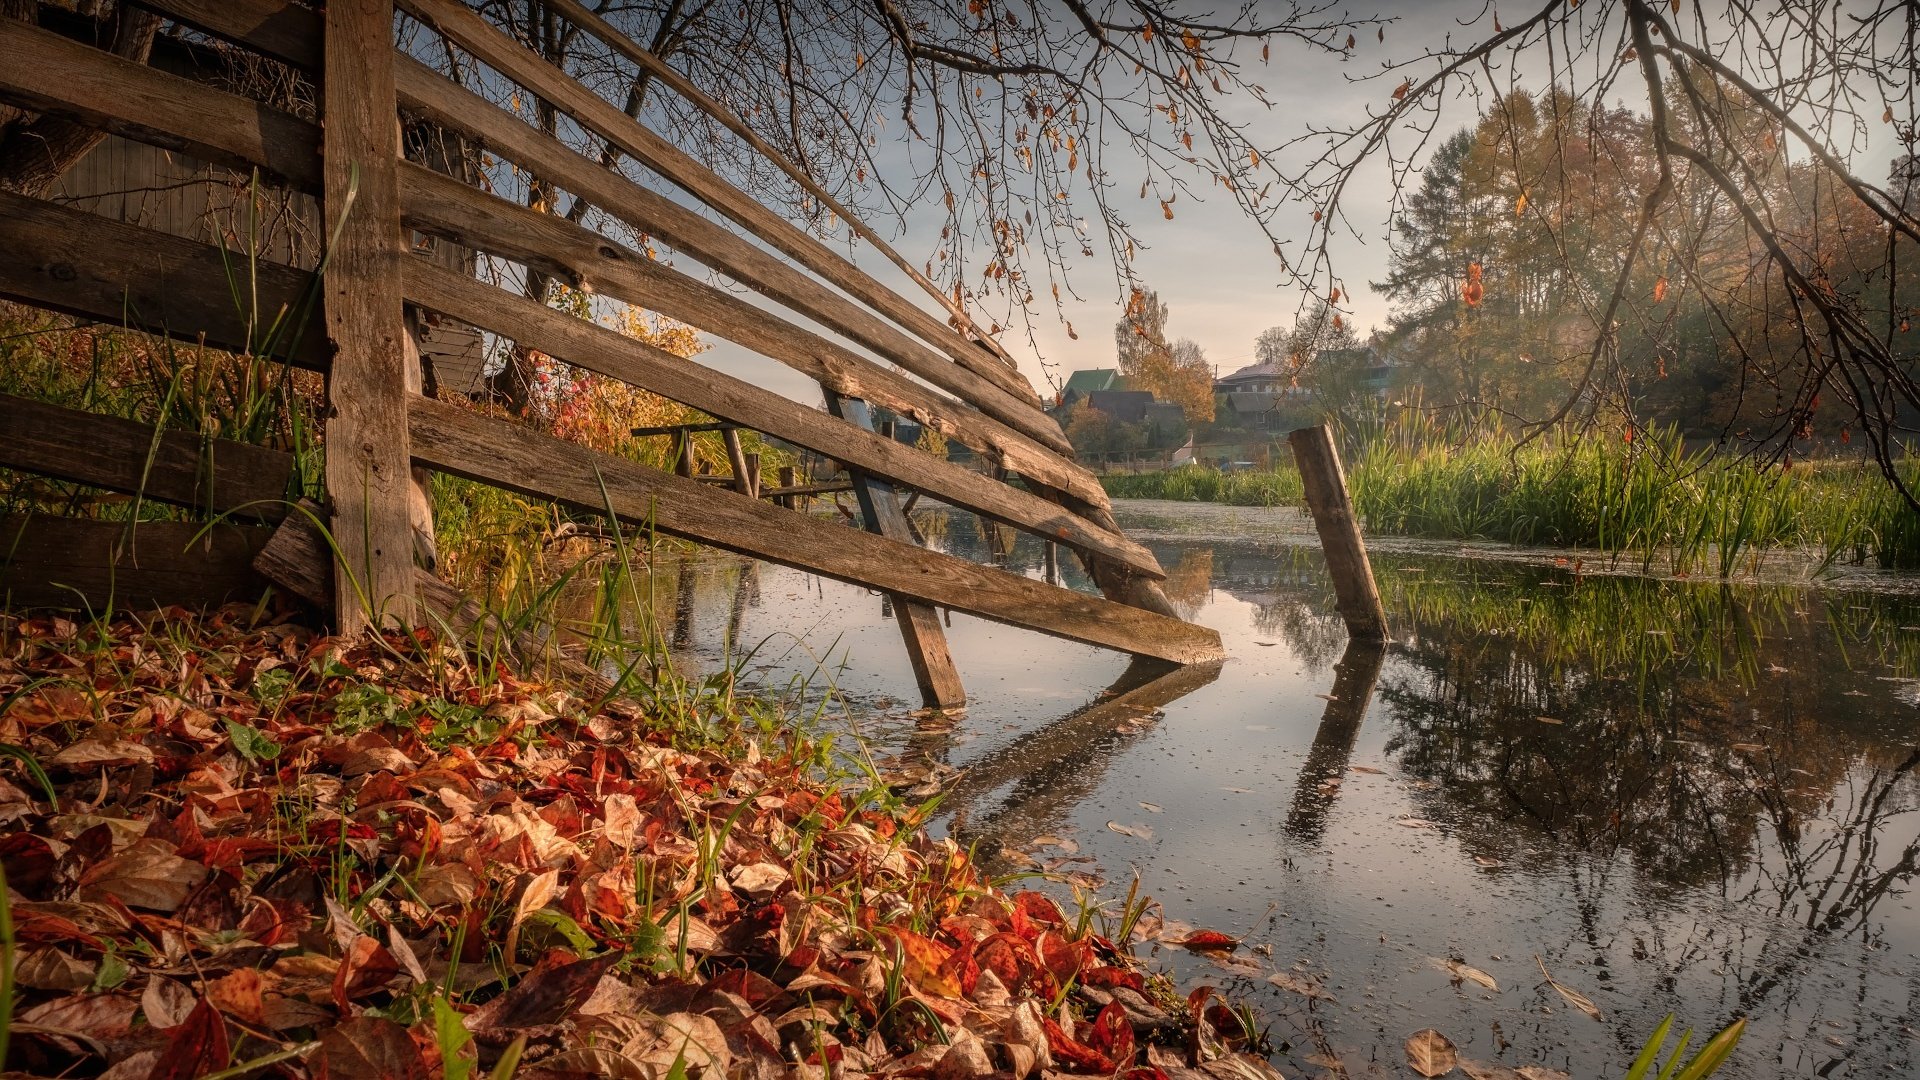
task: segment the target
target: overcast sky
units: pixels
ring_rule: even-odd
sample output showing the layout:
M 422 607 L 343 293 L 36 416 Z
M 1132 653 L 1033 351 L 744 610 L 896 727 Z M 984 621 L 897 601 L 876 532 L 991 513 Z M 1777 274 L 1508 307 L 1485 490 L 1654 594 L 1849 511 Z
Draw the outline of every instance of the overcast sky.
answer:
M 1256 337 L 1268 327 L 1290 325 L 1302 298 L 1297 289 L 1280 287 L 1281 272 L 1268 242 L 1223 192 L 1203 202 L 1182 195 L 1173 221 L 1165 220 L 1153 199 L 1124 210 L 1142 243 L 1135 262 L 1142 279 L 1170 306 L 1168 334 L 1195 340 L 1222 374 L 1253 362 Z M 1492 10 L 1480 0 L 1359 0 L 1347 9 L 1354 15 L 1390 15 L 1383 43 L 1367 32 L 1347 59 L 1318 54 L 1290 42 L 1275 42 L 1271 64 L 1254 75 L 1275 105 L 1270 111 L 1244 98 L 1228 106 L 1260 145 L 1275 146 L 1302 132 L 1309 118 L 1324 124 L 1357 123 L 1389 96 L 1393 84 L 1358 80 L 1379 70 L 1386 57 L 1405 58 L 1454 40 L 1481 38 L 1492 32 Z M 1121 317 L 1123 297 L 1103 251 L 1071 268 L 1072 281 L 1084 300 L 1069 303 L 1064 313 L 1080 335 L 1072 341 L 1049 308 L 1036 315 L 1037 350 L 1018 332 L 1009 332 L 1004 341 L 1034 385 L 1047 394 L 1049 374 L 1060 380 L 1075 369 L 1114 366 L 1113 325 Z M 1334 248 L 1335 268 L 1348 297 L 1350 320 L 1361 333 L 1387 324 L 1389 308 L 1367 285 L 1384 277 L 1389 263 L 1386 216 L 1391 192 L 1382 168 L 1362 173 L 1343 201 L 1358 237 L 1341 240 Z M 701 361 L 812 404 L 820 399 L 817 387 L 802 375 L 722 341 Z M 922 262 L 938 247 L 938 220 L 927 229 L 911 221 L 894 246 L 913 263 Z M 854 249 L 855 262 L 912 300 L 925 295 L 877 256 Z M 1894 148 L 1891 137 L 1876 131 L 1880 144 L 1869 146 L 1857 166 L 1863 175 L 1882 180 Z M 1444 105 L 1438 132 L 1444 134 L 1475 122 L 1477 103 L 1456 98 Z M 1106 164 L 1123 191 L 1129 187 L 1121 158 L 1111 153 Z M 1645 96 L 1614 94 L 1605 104 L 1642 108 Z M 1520 80 L 1528 90 L 1544 87 L 1544 75 Z M 1301 208 L 1301 237 L 1310 222 Z

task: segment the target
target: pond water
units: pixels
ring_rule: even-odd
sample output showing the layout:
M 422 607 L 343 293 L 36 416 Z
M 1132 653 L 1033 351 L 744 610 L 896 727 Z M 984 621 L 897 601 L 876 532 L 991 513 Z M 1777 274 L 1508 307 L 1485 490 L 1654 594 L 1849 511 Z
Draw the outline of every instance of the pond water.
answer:
M 830 686 L 847 703 L 833 711 L 888 769 L 951 779 L 935 827 L 994 854 L 1003 869 L 1046 867 L 1120 899 L 1137 871 L 1170 922 L 1223 930 L 1246 941 L 1230 963 L 1154 945 L 1182 985 L 1215 983 L 1271 1019 L 1276 1063 L 1287 1076 L 1409 1076 L 1399 1047 L 1414 1030 L 1437 1027 L 1475 1061 L 1555 1067 L 1578 1077 L 1617 1077 L 1667 1012 L 1710 1033 L 1742 1014 L 1753 1022 L 1725 1077 L 1920 1076 L 1920 914 L 1912 891 L 1920 846 L 1920 601 L 1911 579 L 1865 573 L 1813 583 L 1679 581 L 1613 574 L 1598 556 L 1403 542 L 1373 545 L 1394 634 L 1386 648 L 1348 647 L 1310 528 L 1298 512 L 1143 502 L 1117 504 L 1123 527 L 1156 551 L 1182 613 L 1219 630 L 1231 658 L 1218 669 L 1152 677 L 1114 654 L 953 615 L 949 643 L 972 698 L 959 720 L 916 717 L 917 697 L 885 599 L 865 590 L 731 557 L 691 560 L 655 586 L 679 602 L 669 623 L 683 663 L 712 667 L 732 640 L 755 649 L 748 668 L 763 687 Z M 987 562 L 996 546 L 971 515 L 936 511 L 917 518 L 934 546 Z M 1014 570 L 1089 589 L 1068 558 L 1053 567 L 1041 542 L 1022 536 L 1000 560 Z M 1597 1005 L 1598 1021 L 1573 1006 L 1543 974 Z M 1497 989 L 1453 977 L 1448 959 L 1490 976 Z

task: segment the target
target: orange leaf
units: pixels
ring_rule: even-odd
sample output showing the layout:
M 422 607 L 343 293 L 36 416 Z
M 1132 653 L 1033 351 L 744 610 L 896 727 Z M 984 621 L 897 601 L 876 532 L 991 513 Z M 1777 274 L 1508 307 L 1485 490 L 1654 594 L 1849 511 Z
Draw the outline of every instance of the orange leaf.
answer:
M 1528 194 L 1523 190 L 1517 197 L 1515 205 L 1515 213 L 1516 217 L 1523 216 L 1528 203 Z
M 1350 51 L 1356 47 L 1356 39 L 1354 35 L 1350 33 L 1346 39 L 1345 48 Z
M 1238 939 L 1217 930 L 1196 930 L 1177 944 L 1190 949 L 1231 949 L 1237 947 L 1239 943 Z
M 899 946 L 904 973 L 910 982 L 923 991 L 942 997 L 956 998 L 962 995 L 958 978 L 942 969 L 951 957 L 951 949 L 904 928 L 889 931 Z
M 1658 302 L 1663 301 L 1668 291 L 1668 279 L 1662 275 L 1656 282 L 1653 291 L 1653 301 Z
M 1412 88 L 1411 78 L 1404 80 L 1395 90 L 1392 95 L 1394 100 L 1400 100 L 1405 98 Z

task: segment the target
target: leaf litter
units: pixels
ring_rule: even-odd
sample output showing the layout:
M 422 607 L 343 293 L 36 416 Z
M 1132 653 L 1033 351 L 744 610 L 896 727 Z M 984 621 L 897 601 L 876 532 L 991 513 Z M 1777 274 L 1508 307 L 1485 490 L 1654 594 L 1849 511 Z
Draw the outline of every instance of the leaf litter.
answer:
M 0 855 L 11 901 L 18 988 L 9 1065 L 23 1073 L 181 1079 L 218 1073 L 304 1077 L 636 1077 L 645 1080 L 780 1080 L 792 1076 L 922 1075 L 944 1080 L 1073 1072 L 1145 1080 L 1277 1080 L 1211 987 L 1180 1003 L 1171 986 L 1042 893 L 997 889 L 952 841 L 927 837 L 910 802 L 834 786 L 823 749 L 792 730 L 753 724 L 727 688 L 694 700 L 591 703 L 418 634 L 352 640 L 324 637 L 282 615 L 238 605 L 198 616 L 179 609 L 85 626 L 60 618 L 0 616 L 0 740 L 47 766 L 52 800 L 12 757 L 0 773 Z M 910 774 L 907 791 L 947 776 Z

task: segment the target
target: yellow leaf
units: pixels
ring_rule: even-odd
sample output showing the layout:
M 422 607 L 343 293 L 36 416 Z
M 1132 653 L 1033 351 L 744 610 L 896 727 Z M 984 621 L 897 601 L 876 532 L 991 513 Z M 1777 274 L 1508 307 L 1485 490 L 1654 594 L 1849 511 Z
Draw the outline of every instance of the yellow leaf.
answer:
M 1250 152 L 1250 164 L 1254 167 L 1258 167 L 1261 159 L 1258 150 L 1253 148 Z
M 1515 213 L 1517 217 L 1524 215 L 1528 202 L 1528 194 L 1523 190 L 1517 197 L 1515 205 Z

